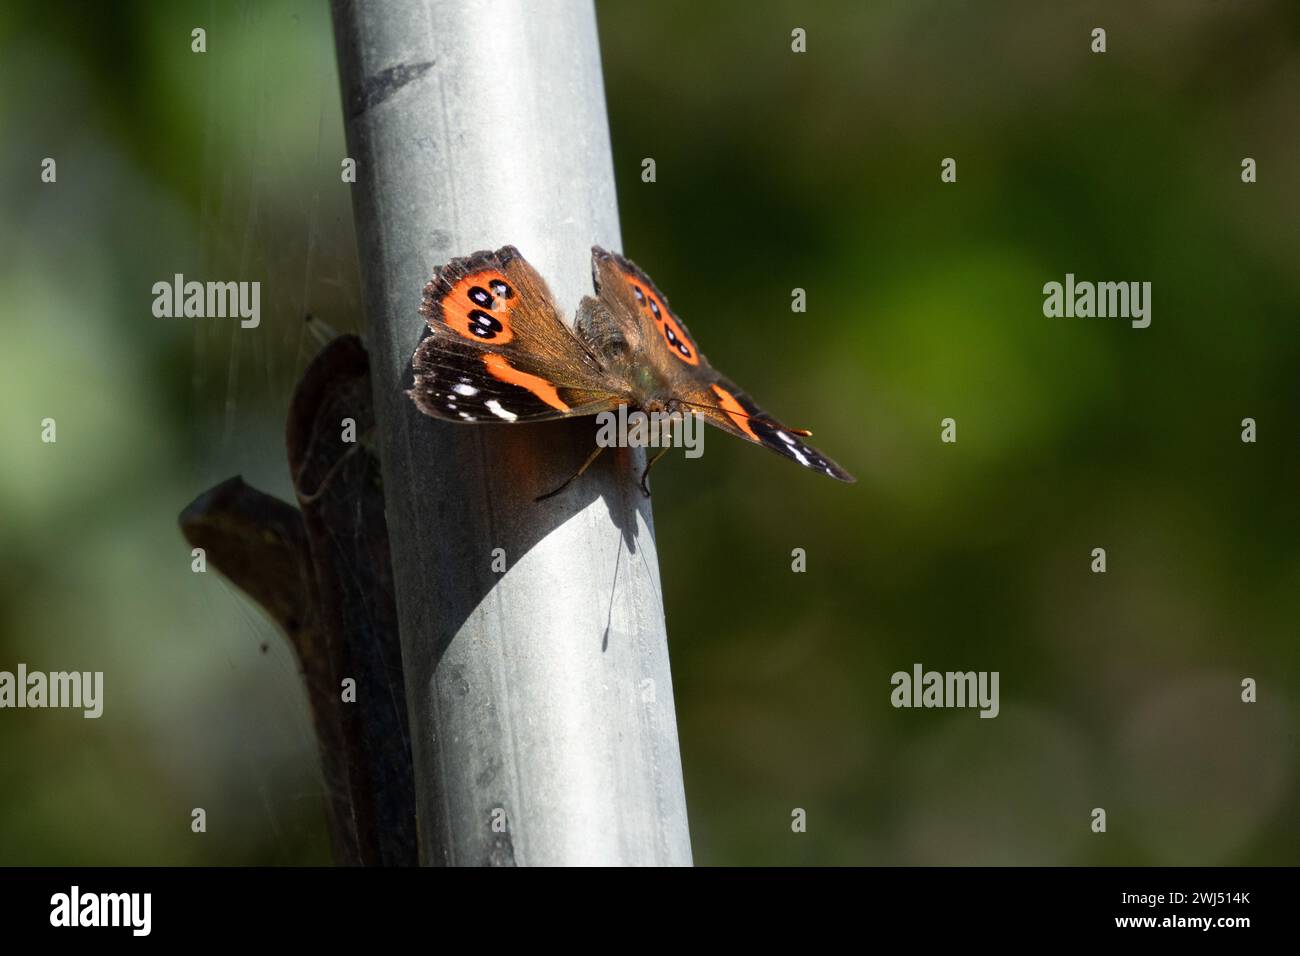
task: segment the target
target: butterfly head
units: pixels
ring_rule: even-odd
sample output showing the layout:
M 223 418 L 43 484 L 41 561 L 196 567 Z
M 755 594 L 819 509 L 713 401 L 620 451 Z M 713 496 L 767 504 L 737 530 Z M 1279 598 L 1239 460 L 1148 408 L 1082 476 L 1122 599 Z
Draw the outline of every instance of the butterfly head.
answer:
M 652 414 L 658 413 L 666 415 L 685 412 L 684 406 L 677 398 L 654 396 L 644 399 L 641 405 L 643 411 Z
M 668 411 L 667 404 L 674 401 L 672 388 L 665 375 L 648 362 L 634 360 L 625 364 L 619 373 L 629 387 L 631 402 L 646 412 L 661 411 Z

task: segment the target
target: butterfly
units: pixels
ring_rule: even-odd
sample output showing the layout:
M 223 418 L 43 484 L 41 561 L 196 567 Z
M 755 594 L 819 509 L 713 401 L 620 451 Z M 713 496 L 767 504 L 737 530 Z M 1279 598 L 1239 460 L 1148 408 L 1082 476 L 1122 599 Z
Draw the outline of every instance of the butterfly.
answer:
M 407 392 L 421 412 L 436 418 L 459 423 L 518 423 L 597 414 L 623 406 L 650 414 L 696 413 L 722 430 L 765 447 L 805 467 L 841 481 L 854 482 L 850 474 L 801 439 L 812 433 L 782 425 L 709 364 L 683 322 L 671 310 L 666 298 L 645 273 L 625 257 L 593 246 L 592 267 L 595 295 L 581 299 L 572 332 L 562 320 L 544 280 L 513 245 L 454 259 L 438 269 L 424 289 L 420 312 L 430 328 L 413 355 L 414 387 Z M 570 481 L 582 474 L 602 449 L 598 448 Z

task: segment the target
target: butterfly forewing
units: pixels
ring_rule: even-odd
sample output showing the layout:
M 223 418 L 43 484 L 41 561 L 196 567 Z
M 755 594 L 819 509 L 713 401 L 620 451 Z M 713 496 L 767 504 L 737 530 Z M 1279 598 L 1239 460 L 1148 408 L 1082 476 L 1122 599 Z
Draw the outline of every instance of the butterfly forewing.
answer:
M 638 328 L 646 359 L 677 372 L 672 366 L 679 365 L 686 369 L 708 368 L 707 359 L 700 353 L 690 333 L 669 307 L 667 299 L 648 276 L 631 261 L 620 255 L 593 246 L 593 279 L 599 299 L 613 313 Z
M 833 461 L 802 440 L 803 432 L 789 429 L 761 409 L 750 397 L 710 366 L 684 324 L 670 308 L 666 298 L 644 272 L 627 258 L 593 247 L 593 274 L 600 300 L 608 311 L 639 330 L 628 335 L 643 343 L 643 360 L 652 364 L 663 379 L 670 383 L 672 397 L 727 432 L 765 447 L 805 467 L 841 481 L 853 482 L 853 477 Z
M 455 259 L 438 270 L 425 288 L 421 309 L 430 330 L 413 355 L 415 382 L 409 393 L 421 412 L 458 423 L 535 421 L 593 413 L 616 406 L 621 393 L 597 359 L 563 323 L 543 280 L 512 246 L 492 252 L 486 251 Z
M 841 481 L 852 483 L 855 478 L 820 451 L 803 441 L 803 432 L 789 429 L 765 412 L 746 394 L 714 370 L 708 387 L 713 407 L 697 408 L 710 422 L 734 435 L 759 444 L 805 467 Z

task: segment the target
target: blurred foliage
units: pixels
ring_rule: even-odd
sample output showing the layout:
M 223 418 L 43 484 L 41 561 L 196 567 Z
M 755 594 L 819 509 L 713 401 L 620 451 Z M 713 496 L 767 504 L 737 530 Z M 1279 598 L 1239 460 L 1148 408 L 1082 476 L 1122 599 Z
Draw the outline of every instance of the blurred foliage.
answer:
M 655 276 L 718 366 L 860 477 L 844 487 L 711 431 L 703 459 L 667 461 L 656 469 L 656 524 L 695 851 L 698 863 L 1294 863 L 1300 856 L 1296 773 L 1300 598 L 1300 325 L 1300 178 L 1300 7 L 1288 2 L 1003 3 L 671 3 L 598 5 L 626 252 Z M 269 623 L 217 575 L 194 576 L 174 519 L 194 494 L 231 474 L 290 498 L 281 435 L 290 389 L 315 347 L 301 320 L 310 311 L 341 332 L 360 328 L 359 293 L 332 39 L 323 2 L 16 4 L 0 13 L 0 309 L 4 466 L 0 470 L 0 668 L 107 670 L 106 717 L 92 722 L 66 711 L 0 711 L 0 863 L 319 863 L 329 859 L 314 746 L 293 659 Z M 263 279 L 262 329 L 236 336 L 233 323 L 154 320 L 150 286 L 178 271 Z M 1002 714 L 892 709 L 889 676 L 912 666 L 1001 671 Z M 1042 316 L 1042 284 L 1064 277 L 1153 282 L 1153 326 Z M 190 808 L 207 809 L 210 834 L 189 834 Z M 44 156 L 58 158 L 57 189 L 38 181 Z M 1260 703 L 1239 703 L 1241 677 L 1259 680 Z M 1088 833 L 1094 806 L 1108 809 L 1109 834 Z M 1088 52 L 1092 27 L 1108 29 L 1109 53 Z M 939 420 L 958 419 L 957 445 L 939 443 Z M 1109 573 L 1089 573 L 1091 548 L 1107 548 Z M 207 28 L 209 53 L 190 53 L 190 29 Z M 1242 157 L 1258 160 L 1259 183 L 1240 183 Z M 58 444 L 38 441 L 43 417 L 58 420 Z M 1259 421 L 1258 444 L 1238 440 L 1244 416 Z M 790 314 L 792 288 L 808 290 L 808 314 Z M 808 833 L 790 833 L 791 808 L 808 810 Z M 808 53 L 790 53 L 791 28 L 807 29 Z M 790 573 L 793 547 L 808 550 L 808 574 Z M 939 163 L 957 158 L 958 183 L 940 183 Z M 657 159 L 658 182 L 639 181 L 645 156 Z

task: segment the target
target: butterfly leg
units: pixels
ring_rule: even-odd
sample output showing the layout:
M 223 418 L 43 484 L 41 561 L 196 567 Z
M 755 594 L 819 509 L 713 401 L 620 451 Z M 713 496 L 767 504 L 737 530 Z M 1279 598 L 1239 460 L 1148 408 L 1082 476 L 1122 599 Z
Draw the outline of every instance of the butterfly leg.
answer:
M 647 481 L 651 469 L 655 463 L 667 453 L 671 446 L 665 445 L 650 460 L 647 464 L 641 477 L 641 487 L 644 494 L 647 498 L 651 496 Z
M 584 473 L 591 465 L 605 448 L 602 444 L 597 446 L 580 468 L 560 485 L 553 490 L 534 499 L 535 503 L 543 500 L 548 499 L 556 495 Z

